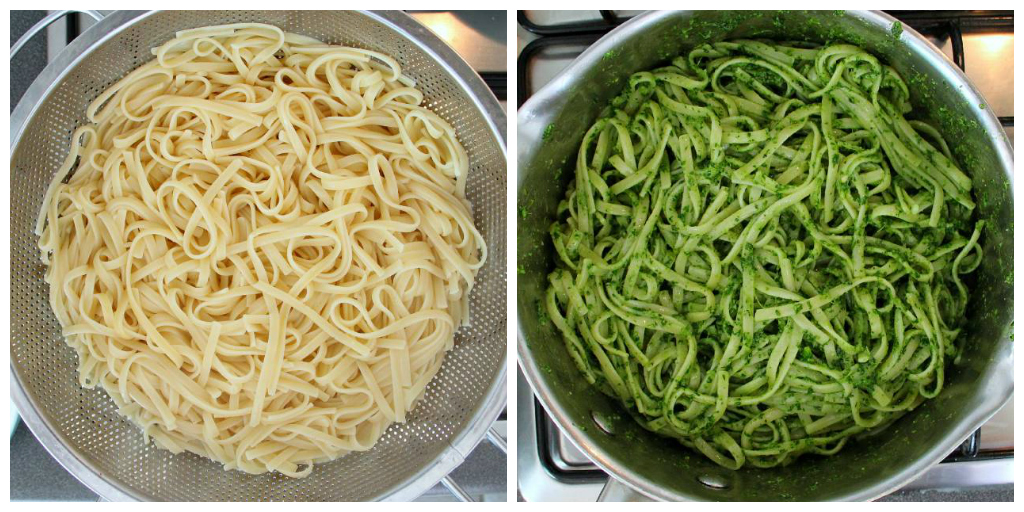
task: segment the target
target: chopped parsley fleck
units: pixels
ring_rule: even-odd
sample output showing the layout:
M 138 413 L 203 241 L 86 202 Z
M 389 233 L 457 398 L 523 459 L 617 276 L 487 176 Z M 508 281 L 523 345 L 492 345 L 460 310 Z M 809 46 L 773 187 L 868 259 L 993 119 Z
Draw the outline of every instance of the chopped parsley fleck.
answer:
M 891 36 L 895 39 L 899 39 L 903 32 L 903 24 L 899 21 L 894 21 L 891 26 L 890 31 Z
M 542 138 L 545 141 L 549 141 L 552 136 L 555 127 L 554 123 L 547 125 L 543 133 Z

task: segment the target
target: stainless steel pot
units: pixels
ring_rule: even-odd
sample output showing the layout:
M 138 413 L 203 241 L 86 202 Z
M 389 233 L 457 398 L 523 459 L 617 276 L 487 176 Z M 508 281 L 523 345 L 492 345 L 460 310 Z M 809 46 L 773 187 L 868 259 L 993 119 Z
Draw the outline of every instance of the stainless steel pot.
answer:
M 1012 299 L 1013 241 L 1012 149 L 999 123 L 969 80 L 931 44 L 912 29 L 894 30 L 895 19 L 879 12 L 801 11 L 784 13 L 685 11 L 644 13 L 607 34 L 525 104 L 518 112 L 518 201 L 521 213 L 518 223 L 518 349 L 520 364 L 532 387 L 551 417 L 576 445 L 609 474 L 645 496 L 663 500 L 873 500 L 904 485 L 942 459 L 1009 400 L 1013 390 Z M 645 431 L 613 400 L 586 383 L 570 359 L 559 334 L 539 319 L 538 309 L 554 259 L 547 233 L 557 204 L 572 176 L 572 166 L 582 136 L 631 73 L 652 68 L 699 43 L 744 37 L 821 41 L 838 35 L 882 57 L 910 81 L 916 110 L 927 114 L 953 146 L 959 161 L 974 180 L 979 215 L 991 225 L 983 241 L 985 254 L 969 309 L 966 352 L 961 363 L 949 369 L 947 385 L 940 395 L 904 417 L 882 433 L 853 442 L 832 458 L 807 456 L 788 467 L 729 471 L 672 441 Z M 604 493 L 604 498 L 633 498 L 614 485 Z

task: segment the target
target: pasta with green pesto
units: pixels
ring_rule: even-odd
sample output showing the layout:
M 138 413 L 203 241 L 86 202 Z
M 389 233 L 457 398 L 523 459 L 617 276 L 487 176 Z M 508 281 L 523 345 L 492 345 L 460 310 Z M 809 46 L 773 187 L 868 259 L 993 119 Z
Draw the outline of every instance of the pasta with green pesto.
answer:
M 636 73 L 584 136 L 575 165 L 575 174 L 550 230 L 558 261 L 545 296 L 545 307 L 583 377 L 622 404 L 648 430 L 675 438 L 721 465 L 732 469 L 786 465 L 806 453 L 834 455 L 854 436 L 881 429 L 942 390 L 947 364 L 959 357 L 971 273 L 980 265 L 983 222 L 975 220 L 971 179 L 957 165 L 937 129 L 914 118 L 908 88 L 900 75 L 868 52 L 846 43 L 820 47 L 797 43 L 739 40 L 701 45 L 662 68 Z

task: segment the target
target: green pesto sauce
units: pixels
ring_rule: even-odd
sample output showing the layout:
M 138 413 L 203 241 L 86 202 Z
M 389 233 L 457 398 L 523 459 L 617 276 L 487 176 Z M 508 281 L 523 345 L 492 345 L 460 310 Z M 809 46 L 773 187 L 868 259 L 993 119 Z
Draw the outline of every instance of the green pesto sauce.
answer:
M 895 39 L 899 39 L 903 32 L 903 24 L 899 21 L 894 21 L 890 28 L 890 32 L 891 36 Z
M 863 405 L 900 391 L 901 386 L 916 386 L 901 373 L 894 384 L 873 357 L 876 323 L 893 330 L 890 312 L 877 319 L 860 308 L 856 291 L 828 291 L 851 283 L 851 244 L 865 241 L 864 233 L 837 242 L 807 231 L 809 225 L 834 231 L 839 221 L 820 220 L 822 195 L 804 199 L 813 217 L 806 222 L 789 210 L 774 211 L 759 228 L 791 243 L 781 247 L 798 282 L 808 282 L 818 291 L 796 290 L 807 302 L 766 295 L 751 288 L 750 274 L 771 276 L 773 287 L 782 286 L 776 257 L 744 250 L 715 270 L 728 276 L 712 292 L 732 299 L 704 317 L 702 292 L 680 285 L 670 273 L 681 264 L 687 280 L 700 287 L 709 272 L 698 251 L 689 256 L 680 249 L 692 240 L 723 258 L 763 210 L 758 210 L 712 238 L 706 233 L 690 236 L 678 232 L 677 221 L 692 229 L 719 192 L 733 187 L 724 206 L 748 204 L 762 197 L 777 201 L 800 189 L 801 179 L 773 185 L 786 168 L 785 162 L 810 147 L 810 131 L 783 139 L 779 119 L 766 119 L 777 104 L 752 112 L 735 89 L 716 93 L 733 96 L 743 115 L 749 115 L 757 127 L 768 131 L 767 138 L 754 139 L 739 134 L 735 140 L 762 141 L 714 146 L 708 116 L 678 115 L 652 93 L 659 85 L 634 78 L 606 112 L 625 126 L 630 139 L 621 141 L 607 128 L 601 138 L 583 141 L 591 171 L 577 172 L 551 233 L 562 262 L 550 277 L 556 306 L 538 303 L 538 317 L 543 307 L 560 330 L 576 364 L 603 392 L 624 399 L 628 408 L 645 417 L 666 407 L 658 397 L 638 410 L 637 403 L 646 400 L 638 391 L 658 379 L 676 382 L 690 390 L 679 399 L 688 404 L 693 393 L 713 401 L 714 386 L 701 380 L 715 374 L 707 365 L 722 354 L 733 329 L 751 364 L 730 369 L 732 379 L 765 378 L 766 360 L 785 354 L 775 349 L 795 321 L 757 321 L 751 333 L 734 319 L 780 306 L 789 316 L 801 315 L 814 324 L 827 323 L 817 331 L 803 331 L 803 344 L 788 358 L 841 371 L 831 382 L 842 385 L 837 403 L 846 404 L 855 389 Z M 867 259 L 868 275 L 889 275 L 898 289 L 893 296 L 877 285 L 858 285 L 871 291 L 872 307 L 907 312 L 908 323 L 928 318 L 919 308 L 938 308 L 946 325 L 958 325 L 964 318 L 948 305 L 935 302 L 935 295 L 952 296 L 956 287 L 949 286 L 925 296 L 919 289 L 908 289 L 911 273 L 916 281 L 929 280 L 924 264 L 948 270 L 955 248 L 921 262 L 913 258 L 956 242 L 946 236 L 969 237 L 974 225 L 967 216 L 945 213 L 936 227 L 907 234 L 928 219 L 928 194 L 920 192 L 901 174 L 906 167 L 887 162 L 893 180 L 925 210 L 865 217 L 866 236 L 884 238 L 891 246 L 870 242 L 857 258 Z M 818 165 L 837 169 L 831 200 L 839 220 L 851 209 L 876 207 L 881 198 L 857 196 L 866 192 L 843 169 L 859 153 L 870 156 L 865 135 L 835 125 L 830 131 L 817 131 L 832 142 Z M 713 444 L 712 437 L 773 406 L 821 417 L 832 406 L 800 398 L 814 395 L 803 391 L 783 403 L 770 402 L 755 408 L 733 410 L 730 404 L 726 419 L 700 414 L 690 422 L 692 433 L 674 432 L 673 436 L 685 441 L 696 435 Z M 700 335 L 693 364 L 705 372 L 673 379 L 670 365 L 659 376 L 633 358 L 638 351 L 650 359 L 657 357 L 662 342 L 671 362 L 686 354 L 685 332 Z M 682 36 L 710 39 L 762 14 L 745 14 L 716 21 L 691 21 L 681 28 Z M 786 80 L 761 66 L 737 65 L 746 75 L 737 75 L 736 83 L 760 84 L 776 94 L 789 94 Z M 718 121 L 735 112 L 724 113 L 724 102 L 703 92 L 680 89 L 667 91 L 686 103 L 714 112 Z M 977 123 L 948 109 L 928 112 L 940 120 L 941 134 L 978 129 Z M 923 143 L 903 141 L 925 165 L 946 165 L 928 133 Z M 921 74 L 903 77 L 914 99 L 935 95 L 935 84 Z M 793 452 L 775 463 L 789 463 L 807 448 L 760 438 L 757 449 Z M 741 173 L 739 169 L 766 145 L 781 145 L 787 150 Z M 662 126 L 669 125 L 675 138 L 690 138 L 687 159 L 679 159 L 681 141 L 658 146 Z M 609 164 L 609 157 L 626 158 L 622 145 L 630 146 L 635 168 L 627 171 Z M 859 37 L 830 25 L 826 39 L 857 44 Z M 882 416 L 918 405 L 917 401 L 891 396 L 893 410 L 865 414 Z M 919 350 L 942 346 L 940 338 L 921 327 Z M 901 108 L 907 97 L 883 84 L 883 98 Z M 855 117 L 849 106 L 832 99 L 840 121 Z M 820 345 L 833 342 L 837 332 L 852 348 L 821 349 Z M 858 75 L 864 84 L 889 75 L 866 69 Z M 731 134 L 751 128 L 733 120 L 724 131 Z M 762 247 L 774 239 L 753 237 L 744 247 Z M 964 164 L 961 153 L 970 153 L 952 138 L 951 151 Z M 777 13 L 765 22 L 782 29 L 785 19 Z M 895 22 L 889 30 L 894 39 L 900 39 L 903 25 Z M 630 179 L 634 185 L 616 193 L 615 184 Z M 822 304 L 809 302 L 815 294 L 830 297 Z M 794 422 L 790 435 L 807 440 Z M 820 32 L 823 24 L 815 19 L 805 25 Z M 907 363 L 920 370 L 923 355 Z M 880 204 L 900 204 L 894 194 Z M 656 260 L 669 270 L 649 269 Z M 669 191 L 676 183 L 683 187 L 677 196 Z M 693 81 L 694 69 L 680 71 Z M 756 51 L 745 51 L 742 55 L 758 57 Z M 696 62 L 715 62 L 716 55 Z M 885 239 L 897 233 L 909 238 Z M 759 464 L 775 465 L 760 457 Z M 845 260 L 835 253 L 841 246 Z M 954 203 L 948 194 L 942 200 Z

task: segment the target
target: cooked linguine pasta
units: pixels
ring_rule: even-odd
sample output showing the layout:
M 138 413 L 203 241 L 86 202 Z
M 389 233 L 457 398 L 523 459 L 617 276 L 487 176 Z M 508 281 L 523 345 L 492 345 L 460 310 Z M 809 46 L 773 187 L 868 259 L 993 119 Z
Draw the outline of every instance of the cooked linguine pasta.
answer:
M 835 454 L 855 435 L 880 429 L 942 390 L 946 364 L 960 355 L 968 289 L 962 278 L 980 265 L 982 221 L 972 221 L 971 179 L 958 168 L 937 129 L 905 118 L 912 111 L 908 89 L 897 72 L 860 48 L 849 45 L 814 46 L 743 40 L 702 45 L 665 67 L 632 75 L 625 89 L 582 139 L 573 181 L 550 232 L 560 264 L 550 275 L 545 307 L 584 378 L 623 403 L 644 428 L 678 439 L 726 468 L 784 466 L 804 453 Z
M 454 332 L 467 318 L 467 298 L 487 251 L 464 195 L 469 159 L 450 125 L 422 104 L 424 98 L 392 57 L 368 50 L 329 45 L 267 25 L 237 24 L 187 30 L 153 51 L 156 57 L 99 95 L 86 112 L 90 122 L 74 132 L 70 154 L 49 188 L 36 226 L 53 308 L 68 344 L 78 351 L 81 385 L 104 388 L 124 414 L 160 446 L 175 452 L 187 450 L 249 473 L 275 471 L 297 478 L 309 474 L 313 464 L 372 447 L 390 423 L 405 421 L 452 346 Z

